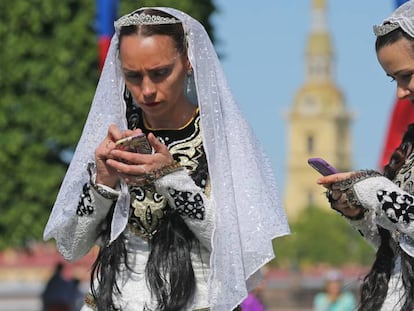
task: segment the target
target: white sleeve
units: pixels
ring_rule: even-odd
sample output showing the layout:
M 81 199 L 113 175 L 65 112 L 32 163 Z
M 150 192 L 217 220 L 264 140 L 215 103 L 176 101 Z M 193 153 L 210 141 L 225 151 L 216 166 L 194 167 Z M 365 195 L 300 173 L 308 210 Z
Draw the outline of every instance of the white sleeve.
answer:
M 194 181 L 189 175 L 186 169 L 181 169 L 163 176 L 155 181 L 156 191 L 164 196 L 168 201 L 172 208 L 174 208 L 183 218 L 185 222 L 199 240 L 201 244 L 211 251 L 211 244 L 212 234 L 214 227 L 214 213 L 215 209 L 213 205 L 213 201 L 208 198 L 200 187 L 197 186 Z
M 73 261 L 85 256 L 97 242 L 101 228 L 101 225 L 106 217 L 114 201 L 103 197 L 94 188 L 89 186 L 89 184 L 85 184 L 83 191 L 81 195 L 77 210 L 73 212 L 68 222 L 64 223 L 59 230 L 56 239 L 57 247 L 59 251 L 66 260 Z
M 365 213 L 363 218 L 358 220 L 351 220 L 345 216 L 345 218 L 366 240 L 377 250 L 381 242 L 377 226 L 376 219 L 376 213 L 371 210 L 367 210 Z
M 400 188 L 390 180 L 382 176 L 378 176 L 376 177 L 371 177 L 355 183 L 354 190 L 362 206 L 375 215 L 376 223 L 391 231 L 391 232 L 396 231 L 406 234 L 412 239 L 414 238 L 414 197 Z

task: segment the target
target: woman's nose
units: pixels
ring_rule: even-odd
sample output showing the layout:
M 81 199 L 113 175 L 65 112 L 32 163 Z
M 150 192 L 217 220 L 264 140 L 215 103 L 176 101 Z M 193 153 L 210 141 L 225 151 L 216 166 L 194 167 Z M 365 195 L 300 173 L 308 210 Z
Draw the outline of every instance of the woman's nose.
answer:
M 150 78 L 146 77 L 144 77 L 142 83 L 142 91 L 144 96 L 148 97 L 154 94 L 156 90 L 155 84 L 151 80 Z
M 403 99 L 407 97 L 412 93 L 408 87 L 397 86 L 397 95 L 398 99 Z

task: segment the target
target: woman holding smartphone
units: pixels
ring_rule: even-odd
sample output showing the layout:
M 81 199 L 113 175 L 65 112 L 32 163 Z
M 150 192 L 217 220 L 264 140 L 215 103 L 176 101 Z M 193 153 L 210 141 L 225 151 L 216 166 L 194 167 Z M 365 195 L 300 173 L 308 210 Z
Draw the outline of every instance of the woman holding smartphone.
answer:
M 113 38 L 85 127 L 60 191 L 44 233 L 44 239 L 55 238 L 60 252 L 70 261 L 84 256 L 96 243 L 101 247 L 93 268 L 91 292 L 87 295 L 84 310 L 232 310 L 238 306 L 251 288 L 258 285 L 257 270 L 274 257 L 271 239 L 289 233 L 285 213 L 280 205 L 270 164 L 239 110 L 230 92 L 212 44 L 200 23 L 184 13 L 171 8 L 148 8 L 135 11 L 120 18 L 115 24 L 116 33 Z M 149 143 L 152 153 L 140 153 L 139 145 Z M 129 142 L 134 142 L 136 149 L 129 149 Z
M 376 258 L 369 273 L 364 279 L 362 285 L 359 310 L 401 310 L 410 311 L 414 310 L 414 154 L 413 150 L 414 142 L 414 124 L 410 124 L 402 140 L 401 145 L 396 149 L 384 171 L 383 175 L 375 171 L 360 171 L 335 174 L 320 178 L 318 183 L 328 188 L 327 195 L 332 207 L 347 218 L 377 250 Z M 402 99 L 406 98 L 414 102 L 414 1 L 408 1 L 399 8 L 379 26 L 374 26 L 374 31 L 377 37 L 376 44 L 377 57 L 386 74 L 397 82 L 397 96 Z

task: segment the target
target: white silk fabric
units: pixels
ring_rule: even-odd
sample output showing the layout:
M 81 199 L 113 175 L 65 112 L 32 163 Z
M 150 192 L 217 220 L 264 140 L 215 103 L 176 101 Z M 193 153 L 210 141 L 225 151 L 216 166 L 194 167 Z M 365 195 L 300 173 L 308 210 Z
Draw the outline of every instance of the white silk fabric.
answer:
M 193 70 L 198 103 L 200 110 L 203 139 L 203 144 L 206 153 L 211 181 L 211 199 L 215 208 L 215 226 L 212 240 L 211 273 L 209 280 L 209 300 L 211 311 L 230 311 L 246 297 L 249 286 L 253 287 L 257 285 L 256 275 L 260 268 L 274 257 L 272 239 L 289 234 L 289 228 L 284 210 L 281 205 L 276 184 L 270 163 L 238 107 L 229 88 L 214 48 L 203 26 L 197 21 L 183 12 L 169 8 L 154 8 L 168 13 L 182 21 L 188 42 L 188 54 Z M 114 34 L 86 123 L 44 232 L 44 239 L 59 238 L 71 238 L 58 233 L 63 223 L 76 216 L 76 208 L 83 184 L 88 181 L 87 166 L 88 161 L 93 161 L 95 149 L 104 138 L 111 123 L 118 125 L 122 129 L 126 129 L 127 125 L 125 113 L 126 109 L 122 94 L 124 81 L 118 56 L 118 35 Z M 112 237 L 116 238 L 124 229 L 127 221 L 129 204 L 129 193 L 122 191 L 123 195 L 116 205 L 112 228 Z

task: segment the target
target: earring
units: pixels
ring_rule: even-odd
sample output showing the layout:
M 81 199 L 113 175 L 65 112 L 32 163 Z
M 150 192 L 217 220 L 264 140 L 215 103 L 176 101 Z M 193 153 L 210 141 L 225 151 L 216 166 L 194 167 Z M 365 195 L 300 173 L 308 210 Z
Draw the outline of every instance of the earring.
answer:
M 191 68 L 187 70 L 186 83 L 186 93 L 189 94 L 191 93 L 192 89 L 192 77 L 193 73 L 192 68 Z
M 194 72 L 192 68 L 189 68 L 187 71 L 185 79 L 185 83 L 184 87 L 185 87 L 184 91 L 186 95 L 186 96 L 193 104 L 197 105 L 198 103 L 197 93 L 195 81 Z

